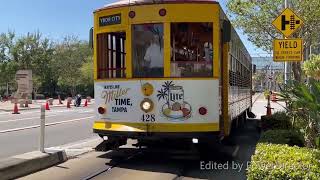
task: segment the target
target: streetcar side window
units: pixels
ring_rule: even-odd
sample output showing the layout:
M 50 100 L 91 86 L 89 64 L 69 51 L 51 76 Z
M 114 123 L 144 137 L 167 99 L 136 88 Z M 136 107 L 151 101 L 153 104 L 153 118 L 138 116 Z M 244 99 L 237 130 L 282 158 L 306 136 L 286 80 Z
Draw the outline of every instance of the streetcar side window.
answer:
M 212 71 L 213 67 L 213 23 L 205 22 L 201 23 L 171 23 L 171 77 L 212 77 L 213 73 Z
M 125 72 L 126 68 L 125 63 L 125 44 L 126 34 L 123 32 L 116 32 L 112 33 L 106 33 L 98 34 L 97 37 L 97 73 L 98 79 L 119 78 L 125 78 Z
M 157 24 L 151 23 L 149 24 L 140 24 L 132 26 L 132 45 L 133 77 L 141 77 L 145 78 L 152 77 L 164 77 L 164 70 L 163 66 L 164 62 L 163 35 L 163 24 Z

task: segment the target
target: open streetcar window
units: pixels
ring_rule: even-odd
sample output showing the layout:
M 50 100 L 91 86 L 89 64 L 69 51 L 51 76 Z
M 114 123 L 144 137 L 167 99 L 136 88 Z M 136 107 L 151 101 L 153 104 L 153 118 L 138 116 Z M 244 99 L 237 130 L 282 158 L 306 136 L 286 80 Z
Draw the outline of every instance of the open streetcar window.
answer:
M 126 70 L 125 61 L 125 46 L 126 34 L 123 32 L 114 32 L 112 33 L 106 33 L 98 34 L 97 37 L 97 55 L 98 75 L 98 79 L 117 78 L 125 78 L 125 68 Z
M 213 59 L 213 23 L 203 22 L 205 23 L 172 23 L 171 26 L 171 77 L 212 77 Z
M 163 39 L 163 24 L 141 24 L 139 25 L 132 25 L 132 47 L 133 67 L 134 71 L 133 72 L 133 77 L 164 77 L 164 71 L 163 66 L 164 62 Z

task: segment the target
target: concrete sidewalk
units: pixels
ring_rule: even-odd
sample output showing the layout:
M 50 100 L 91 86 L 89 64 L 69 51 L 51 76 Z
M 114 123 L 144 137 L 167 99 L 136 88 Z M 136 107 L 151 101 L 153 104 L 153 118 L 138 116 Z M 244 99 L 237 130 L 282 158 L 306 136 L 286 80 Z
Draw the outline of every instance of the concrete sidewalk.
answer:
M 39 109 L 40 109 L 41 105 L 45 105 L 46 104 L 46 100 L 33 100 L 31 105 L 30 103 L 28 106 L 29 107 L 20 107 L 18 103 L 18 107 L 19 111 L 22 110 Z M 0 102 L 0 111 L 4 111 L 8 112 L 13 111 L 14 105 L 14 104 L 9 101 L 5 101 L 7 102 Z M 67 107 L 67 100 L 61 102 L 64 104 L 59 104 L 58 98 L 53 100 L 53 105 L 50 105 L 50 109 L 52 107 Z M 88 102 L 88 105 L 91 105 L 95 103 L 94 99 L 92 99 L 91 102 Z M 85 99 L 82 99 L 81 106 L 83 106 L 85 102 Z M 74 104 L 74 101 L 72 101 L 71 108 Z
M 252 108 L 252 112 L 255 114 L 257 119 L 261 119 L 261 115 L 266 115 L 267 108 L 266 110 L 267 102 L 268 101 L 264 98 L 263 94 L 261 96 L 257 97 L 256 101 L 254 103 Z M 285 102 L 278 101 L 274 102 L 270 101 L 271 108 L 273 108 L 272 111 L 272 113 L 274 113 L 278 111 L 285 111 Z
M 45 154 L 39 151 L 35 151 L 19 155 L 14 156 L 4 159 L 0 159 L 0 179 L 13 179 L 21 177 L 56 165 L 64 162 L 68 160 L 68 159 L 72 159 L 76 158 L 81 155 L 85 154 L 89 152 L 94 151 L 94 147 L 95 147 L 102 141 L 100 137 L 95 137 L 93 138 L 85 139 L 81 141 L 55 147 L 47 148 L 45 150 Z
M 54 151 L 43 153 L 39 151 L 35 151 L 33 152 L 27 153 L 0 160 L 0 175 L 1 179 L 5 180 L 9 179 L 13 179 L 24 176 L 29 174 L 61 163 L 66 161 L 67 157 L 65 151 Z

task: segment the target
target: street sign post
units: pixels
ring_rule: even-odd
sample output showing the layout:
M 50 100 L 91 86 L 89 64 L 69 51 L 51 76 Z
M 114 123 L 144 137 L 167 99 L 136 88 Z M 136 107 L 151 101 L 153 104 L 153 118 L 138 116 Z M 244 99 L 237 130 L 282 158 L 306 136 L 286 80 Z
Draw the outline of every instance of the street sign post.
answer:
M 287 8 L 272 22 L 272 23 L 274 27 L 286 37 L 289 38 L 303 23 L 302 19 L 294 13 L 291 9 Z
M 294 13 L 291 9 L 287 8 L 272 22 L 272 23 L 275 28 L 284 35 L 285 39 L 275 39 L 273 42 L 273 59 L 275 62 L 279 62 L 284 61 L 284 62 L 291 61 L 303 61 L 303 44 L 302 39 L 286 39 L 288 38 L 295 32 L 300 28 L 303 23 L 302 19 Z
M 302 61 L 303 59 L 303 40 L 301 39 L 275 39 L 273 43 L 273 59 L 275 62 L 288 61 Z

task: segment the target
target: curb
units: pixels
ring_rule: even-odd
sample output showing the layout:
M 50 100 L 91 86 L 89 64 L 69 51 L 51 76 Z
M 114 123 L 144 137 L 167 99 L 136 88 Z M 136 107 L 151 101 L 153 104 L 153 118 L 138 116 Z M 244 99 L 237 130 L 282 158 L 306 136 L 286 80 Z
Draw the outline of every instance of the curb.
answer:
M 0 175 L 1 179 L 5 180 L 10 179 L 14 179 L 20 177 L 39 171 L 50 167 L 64 162 L 68 159 L 67 158 L 65 151 L 61 150 L 63 151 L 55 151 L 46 153 L 42 153 L 38 151 L 36 151 L 24 154 L 11 157 L 6 159 L 0 160 Z
M 30 110 L 40 109 L 40 107 L 31 107 L 29 108 L 22 108 L 24 109 L 20 108 L 22 109 L 19 108 L 19 111 L 23 111 Z M 51 105 L 50 108 L 57 108 L 66 107 L 66 105 Z M 13 109 L 8 110 L 10 109 L 1 109 L 0 107 L 0 111 L 7 112 L 13 112 Z M 88 106 L 90 105 L 94 105 L 92 104 L 88 104 Z
M 27 108 L 23 109 L 19 109 L 19 111 L 24 111 L 29 110 L 40 109 L 40 106 L 39 108 L 37 107 L 32 107 L 34 108 L 29 108 L 25 109 Z M 7 110 L 9 109 L 0 109 L 0 111 L 9 112 L 13 112 L 13 109 Z

